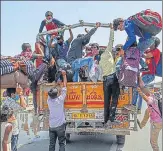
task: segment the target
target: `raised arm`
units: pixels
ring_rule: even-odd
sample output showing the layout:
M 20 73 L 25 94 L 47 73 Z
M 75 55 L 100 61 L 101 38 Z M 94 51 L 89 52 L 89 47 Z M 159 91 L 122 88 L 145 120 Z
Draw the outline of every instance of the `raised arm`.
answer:
M 63 69 L 62 73 L 63 77 L 63 87 L 66 87 L 67 85 L 67 80 L 66 73 Z
M 44 54 L 41 48 L 40 43 L 35 43 L 36 50 L 37 49 L 38 49 L 42 57 L 43 55 L 44 57 Z
M 139 86 L 137 89 L 138 93 L 140 94 L 143 99 L 147 102 L 149 101 L 148 97 L 143 93 L 147 93 L 150 94 L 150 91 L 146 88 L 144 86 L 144 82 L 143 82 L 141 77 L 139 75 L 138 80 L 140 88 Z
M 114 41 L 114 31 L 113 26 L 114 25 L 110 24 L 110 34 L 109 41 L 107 47 L 105 51 L 111 52 L 112 50 L 113 45 Z
M 60 96 L 59 97 L 58 96 L 59 100 L 64 101 L 66 97 L 67 91 L 67 87 L 66 89 L 67 84 L 67 80 L 66 73 L 63 69 L 61 72 L 62 72 L 63 78 L 63 88 L 62 88 Z
M 73 38 L 73 34 L 71 29 L 69 29 L 70 36 L 68 40 L 69 44 L 72 42 Z
M 140 96 L 147 102 L 149 101 L 147 96 L 143 93 L 142 88 L 138 87 L 137 90 Z
M 100 23 L 96 23 L 96 27 L 92 28 L 88 33 L 78 39 L 81 40 L 82 42 L 89 39 L 90 39 L 90 38 L 96 31 L 99 26 L 100 28 Z

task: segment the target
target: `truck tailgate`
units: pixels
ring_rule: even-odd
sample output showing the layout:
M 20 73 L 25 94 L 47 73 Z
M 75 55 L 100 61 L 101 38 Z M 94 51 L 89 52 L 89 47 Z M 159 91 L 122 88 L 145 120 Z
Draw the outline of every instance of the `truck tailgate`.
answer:
M 76 83 L 68 83 L 67 86 L 67 96 L 65 102 L 65 109 L 75 109 L 80 110 L 98 109 L 103 109 L 104 105 L 104 100 L 103 83 L 101 82 L 94 83 L 92 82 L 81 82 Z M 37 101 L 39 109 L 40 110 L 47 110 L 48 108 L 47 102 L 48 92 L 50 89 L 51 88 L 55 86 L 55 83 L 47 83 L 49 84 L 44 84 L 39 87 L 37 93 Z M 121 108 L 125 106 L 125 105 L 129 104 L 132 99 L 132 89 L 125 89 L 123 94 L 119 96 L 118 106 L 116 107 Z

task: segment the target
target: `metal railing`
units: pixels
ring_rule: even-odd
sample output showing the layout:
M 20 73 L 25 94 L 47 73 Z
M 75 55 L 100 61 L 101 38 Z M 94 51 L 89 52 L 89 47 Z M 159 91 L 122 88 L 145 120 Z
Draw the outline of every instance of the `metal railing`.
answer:
M 96 23 L 92 23 L 84 22 L 83 20 L 79 20 L 79 23 L 75 24 L 72 24 L 71 27 L 65 26 L 64 26 L 61 28 L 59 28 L 47 31 L 40 33 L 38 33 L 36 38 L 39 38 L 39 36 L 48 35 L 46 34 L 51 34 L 64 31 L 67 30 L 71 29 L 69 28 L 73 29 L 79 27 L 87 26 L 88 27 L 96 27 Z M 110 26 L 110 24 L 108 23 L 101 23 L 100 27 L 109 28 Z

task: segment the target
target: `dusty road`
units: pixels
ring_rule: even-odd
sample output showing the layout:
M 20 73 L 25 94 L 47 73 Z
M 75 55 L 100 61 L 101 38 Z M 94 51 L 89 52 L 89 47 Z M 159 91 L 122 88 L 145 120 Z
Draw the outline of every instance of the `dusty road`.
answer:
M 94 136 L 95 135 L 89 136 L 80 136 L 74 135 L 73 134 L 71 143 L 67 144 L 66 147 L 66 151 L 100 151 L 102 148 L 102 151 L 105 151 L 114 150 L 115 146 L 117 149 L 117 146 L 113 144 L 116 140 L 115 137 L 111 136 L 102 135 Z M 36 149 L 40 151 L 48 151 L 49 140 L 44 140 L 39 142 L 23 146 L 17 151 L 23 151 L 36 150 Z M 58 151 L 58 145 L 57 143 L 56 150 L 57 151 Z
M 152 151 L 152 149 L 150 143 L 150 123 L 148 122 L 145 128 L 141 130 L 139 128 L 137 132 L 131 132 L 131 135 L 127 136 L 126 137 L 126 141 L 124 145 L 125 146 L 119 146 L 116 144 L 116 140 L 115 136 L 109 135 L 89 135 L 85 136 L 77 135 L 72 135 L 71 138 L 71 143 L 67 144 L 66 147 L 66 151 L 101 151 L 99 150 L 106 151 Z M 26 151 L 35 150 L 44 151 L 48 151 L 49 140 L 48 139 L 48 132 L 37 132 L 37 138 L 35 137 L 33 128 L 29 128 L 27 136 L 27 131 L 21 130 L 19 140 L 19 147 L 18 151 Z M 32 123 L 32 115 L 28 115 L 28 120 L 26 114 L 28 113 L 24 113 L 24 120 L 22 116 L 21 115 L 21 119 L 22 123 L 19 123 L 21 124 L 27 122 L 29 127 L 33 127 L 31 126 L 36 124 Z M 158 141 L 160 149 L 160 151 L 162 150 L 162 131 L 159 136 L 159 140 Z M 143 111 L 141 115 L 138 115 L 138 119 L 142 120 L 144 113 L 144 109 L 145 111 L 147 105 L 143 104 Z M 56 151 L 58 151 L 58 144 L 56 147 Z M 23 144 L 27 144 L 28 145 L 23 145 Z M 23 128 L 23 126 L 20 127 Z

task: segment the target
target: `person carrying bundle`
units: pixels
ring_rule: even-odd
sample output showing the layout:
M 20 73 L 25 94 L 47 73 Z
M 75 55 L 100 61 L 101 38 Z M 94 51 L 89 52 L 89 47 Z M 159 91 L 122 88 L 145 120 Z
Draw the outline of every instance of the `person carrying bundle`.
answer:
M 138 45 L 138 49 L 140 50 L 141 56 L 143 55 L 144 51 L 148 49 L 154 42 L 154 40 L 153 36 L 157 35 L 162 29 L 162 19 L 160 15 L 156 12 L 154 12 L 150 10 L 146 10 L 132 16 L 125 20 L 121 18 L 114 19 L 113 22 L 114 29 L 115 31 L 118 30 L 122 31 L 125 30 L 128 36 L 128 41 L 124 44 L 123 49 L 125 52 L 135 41 L 136 43 L 136 36 L 140 37 Z M 141 57 L 141 62 L 140 64 L 145 66 L 140 70 L 143 71 L 148 71 L 148 67 L 147 65 L 143 63 L 143 59 Z

